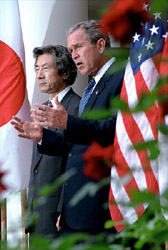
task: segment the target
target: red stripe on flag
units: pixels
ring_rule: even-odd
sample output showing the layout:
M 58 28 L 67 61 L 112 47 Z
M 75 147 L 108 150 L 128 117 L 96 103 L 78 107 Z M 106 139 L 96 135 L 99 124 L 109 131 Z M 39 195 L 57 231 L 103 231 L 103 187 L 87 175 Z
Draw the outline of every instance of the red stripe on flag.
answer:
M 20 109 L 22 106 L 25 96 L 25 87 L 26 85 L 24 72 L 22 63 L 20 59 L 16 53 L 6 44 L 1 41 L 0 42 L 1 59 L 0 62 L 0 111 L 1 117 L 0 122 L 0 126 L 4 125 L 10 121 L 13 115 L 17 114 L 17 113 Z
M 139 190 L 137 183 L 133 175 L 132 174 L 131 170 L 128 165 L 120 149 L 120 147 L 118 143 L 117 137 L 116 135 L 116 139 L 114 144 L 114 148 L 117 149 L 114 154 L 114 159 L 116 170 L 120 178 L 127 177 L 125 176 L 129 175 L 129 181 L 123 185 L 124 188 L 127 193 L 127 194 L 131 201 L 132 197 L 131 192 L 134 190 Z M 144 211 L 144 209 L 143 205 L 139 205 L 141 206 L 135 208 L 135 210 L 137 214 L 137 216 L 141 216 Z
M 163 53 L 162 59 L 160 67 L 160 74 L 162 77 L 167 76 L 168 72 L 168 39 L 167 37 L 164 48 Z M 161 103 L 161 105 L 163 116 L 167 115 L 168 113 L 168 99 L 167 97 L 165 101 Z M 168 82 L 162 86 L 160 90 L 160 94 L 164 94 L 168 95 Z
M 120 149 L 120 145 L 119 147 L 117 136 L 116 135 L 114 146 L 115 150 L 114 155 L 114 159 L 116 170 L 120 178 L 126 177 L 128 174 L 130 178 L 128 182 L 124 185 L 123 186 L 127 194 L 131 201 L 132 197 L 131 192 L 134 190 L 139 190 L 138 186 L 134 177 L 132 174 L 130 169 Z M 122 215 L 123 214 L 118 215 L 120 214 L 114 210 L 120 209 L 118 207 L 117 209 L 117 204 L 114 205 L 115 198 L 114 197 L 112 194 L 112 190 L 109 191 L 111 192 L 109 195 L 110 202 L 109 206 L 110 211 L 112 219 L 112 220 L 117 221 L 118 221 L 123 220 Z M 141 203 L 140 205 L 134 208 L 137 215 L 139 217 L 143 214 L 145 210 L 143 205 Z M 116 226 L 115 226 L 118 232 L 118 230 Z M 112 204 L 111 202 L 112 200 L 113 202 Z M 116 216 L 117 214 L 117 218 Z M 120 216 L 120 220 L 119 219 Z
M 115 228 L 118 232 L 122 231 L 125 227 L 125 224 L 121 222 L 124 220 L 124 219 L 121 212 L 120 211 L 120 210 L 115 201 L 115 199 L 113 195 L 112 189 L 110 187 L 109 198 L 109 208 L 112 220 L 117 224 L 113 225 L 115 226 Z
M 136 151 L 141 162 L 144 173 L 146 177 L 147 186 L 150 192 L 152 192 L 157 193 L 159 190 L 158 183 L 152 170 L 150 162 L 148 158 L 148 153 L 146 149 L 142 149 L 144 150 L 138 150 Z M 141 131 L 133 118 L 132 114 L 127 114 L 123 112 L 122 114 L 123 118 L 123 122 L 128 136 L 129 136 L 130 140 L 132 143 L 134 145 L 138 143 L 144 142 L 144 139 L 142 135 Z M 128 98 L 125 87 L 125 83 L 122 89 L 122 95 L 127 102 L 128 104 Z
M 158 138 L 158 134 L 157 125 L 159 120 L 158 109 L 158 108 L 155 103 L 154 105 L 153 105 L 145 111 L 144 111 L 148 120 L 149 123 L 152 131 L 155 138 L 156 139 Z M 143 76 L 140 70 L 139 70 L 135 76 L 134 76 L 136 84 L 136 88 L 137 94 L 139 101 L 141 98 L 142 94 L 150 94 L 150 90 L 148 88 L 145 81 L 144 80 Z

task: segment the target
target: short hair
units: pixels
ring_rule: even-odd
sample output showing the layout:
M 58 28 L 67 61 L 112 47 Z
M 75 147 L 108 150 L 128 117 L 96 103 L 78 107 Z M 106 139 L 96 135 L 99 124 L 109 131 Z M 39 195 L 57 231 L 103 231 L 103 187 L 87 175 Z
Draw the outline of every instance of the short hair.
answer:
M 46 54 L 50 54 L 54 55 L 54 61 L 56 65 L 58 72 L 58 73 L 60 76 L 65 75 L 69 75 L 69 77 L 68 78 L 64 80 L 68 85 L 72 85 L 75 81 L 77 76 L 77 68 L 72 58 L 70 53 L 66 47 L 61 45 L 55 45 L 57 46 L 49 45 L 48 46 L 40 47 L 35 47 L 33 50 L 33 55 L 35 59 L 35 65 L 37 61 L 37 60 L 40 55 Z
M 96 44 L 99 39 L 102 38 L 105 40 L 106 44 L 106 48 L 109 48 L 110 46 L 110 37 L 102 32 L 101 31 L 99 26 L 99 22 L 95 20 L 90 20 L 86 21 L 83 21 L 78 23 L 71 27 L 70 28 L 67 32 L 67 37 L 75 31 L 79 29 L 83 29 L 85 33 L 85 38 L 91 42 L 92 44 Z

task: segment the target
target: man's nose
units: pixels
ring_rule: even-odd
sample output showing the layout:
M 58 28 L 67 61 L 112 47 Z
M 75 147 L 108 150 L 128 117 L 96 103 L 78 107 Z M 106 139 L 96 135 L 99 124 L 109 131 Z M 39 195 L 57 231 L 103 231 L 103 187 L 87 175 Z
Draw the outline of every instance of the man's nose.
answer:
M 77 54 L 74 50 L 72 53 L 72 59 L 74 60 L 78 58 L 79 57 L 78 52 Z
M 41 79 L 45 77 L 44 76 L 43 69 L 39 69 L 37 73 L 37 79 Z

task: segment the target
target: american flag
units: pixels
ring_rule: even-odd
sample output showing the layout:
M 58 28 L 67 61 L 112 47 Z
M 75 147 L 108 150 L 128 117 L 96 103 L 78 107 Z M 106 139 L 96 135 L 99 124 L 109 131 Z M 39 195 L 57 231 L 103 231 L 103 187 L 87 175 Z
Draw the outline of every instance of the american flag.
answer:
M 160 117 L 160 109 L 158 104 L 156 101 L 148 110 L 130 114 L 119 110 L 117 117 L 116 130 L 114 145 L 114 158 L 115 166 L 112 166 L 111 173 L 111 181 L 109 197 L 109 207 L 112 220 L 116 222 L 115 227 L 118 232 L 125 228 L 124 220 L 133 223 L 143 214 L 148 205 L 146 203 L 135 207 L 130 207 L 126 205 L 132 200 L 131 191 L 134 190 L 142 191 L 147 190 L 153 193 L 159 193 L 159 176 L 158 159 L 152 160 L 148 160 L 149 153 L 147 149 L 139 150 L 129 150 L 133 145 L 149 141 L 158 140 L 158 133 L 156 126 Z M 157 82 L 159 77 L 160 67 L 158 59 L 162 57 L 167 35 L 166 28 L 166 21 L 161 20 L 161 13 L 154 13 L 154 20 L 143 25 L 144 30 L 143 35 L 136 33 L 133 37 L 132 45 L 130 51 L 130 56 L 126 68 L 120 99 L 128 104 L 130 109 L 136 106 L 141 97 L 142 94 L 147 94 L 153 89 Z

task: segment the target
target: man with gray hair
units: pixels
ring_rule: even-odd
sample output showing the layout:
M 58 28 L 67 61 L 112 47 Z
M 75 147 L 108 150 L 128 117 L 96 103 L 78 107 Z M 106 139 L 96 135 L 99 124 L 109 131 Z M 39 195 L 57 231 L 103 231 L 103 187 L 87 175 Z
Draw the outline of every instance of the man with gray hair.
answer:
M 66 171 L 74 170 L 75 174 L 64 183 L 64 188 L 63 205 L 61 215 L 60 225 L 62 233 L 86 232 L 92 234 L 96 234 L 105 231 L 104 226 L 105 221 L 110 219 L 110 215 L 109 210 L 104 208 L 104 204 L 108 202 L 109 189 L 109 185 L 105 185 L 98 190 L 94 196 L 87 195 L 74 206 L 70 206 L 70 201 L 75 194 L 82 188 L 90 182 L 95 182 L 84 174 L 83 170 L 85 163 L 83 159 L 83 154 L 85 153 L 92 141 L 96 141 L 102 145 L 107 146 L 113 144 L 115 131 L 116 116 L 112 116 L 105 119 L 94 120 L 85 118 L 84 113 L 94 110 L 105 109 L 110 109 L 110 100 L 114 97 L 119 96 L 122 85 L 124 72 L 115 73 L 111 71 L 115 62 L 115 58 L 105 53 L 106 49 L 110 47 L 110 39 L 99 30 L 99 22 L 92 20 L 78 23 L 68 30 L 67 38 L 68 48 L 77 67 L 82 75 L 89 75 L 93 78 L 85 90 L 81 99 L 79 107 L 79 117 L 69 115 L 56 98 L 57 109 L 54 110 L 41 104 L 35 105 L 41 110 L 32 109 L 32 117 L 37 120 L 36 124 L 43 126 L 48 126 L 66 130 L 64 136 L 70 144 L 69 152 L 66 165 Z M 63 140 L 61 144 L 59 138 L 54 137 L 53 131 L 44 130 L 38 134 L 34 131 L 31 135 L 38 141 L 42 139 L 42 143 L 39 147 L 40 152 L 44 153 L 57 154 L 57 148 L 65 151 L 66 145 Z M 21 131 L 20 136 L 25 138 L 29 138 L 25 126 L 18 124 L 16 128 Z
M 56 227 L 56 223 L 58 214 L 57 209 L 60 197 L 61 187 L 51 193 L 46 197 L 40 196 L 40 190 L 47 185 L 52 185 L 64 171 L 67 156 L 65 151 L 58 155 L 54 156 L 50 156 L 39 153 L 37 146 L 37 142 L 34 142 L 33 147 L 33 152 L 30 177 L 27 205 L 26 225 L 27 224 L 26 232 L 33 233 L 43 236 L 52 237 L 56 237 L 58 234 Z M 40 92 L 48 94 L 48 100 L 44 105 L 56 108 L 56 105 L 54 99 L 57 95 L 60 103 L 61 103 L 70 115 L 77 115 L 80 98 L 72 89 L 71 85 L 75 82 L 77 74 L 77 69 L 67 48 L 58 44 L 57 46 L 52 46 L 38 47 L 34 48 L 33 53 L 35 60 L 35 70 Z M 63 134 L 63 129 L 47 128 L 55 134 Z M 42 197 L 44 201 L 40 204 Z

